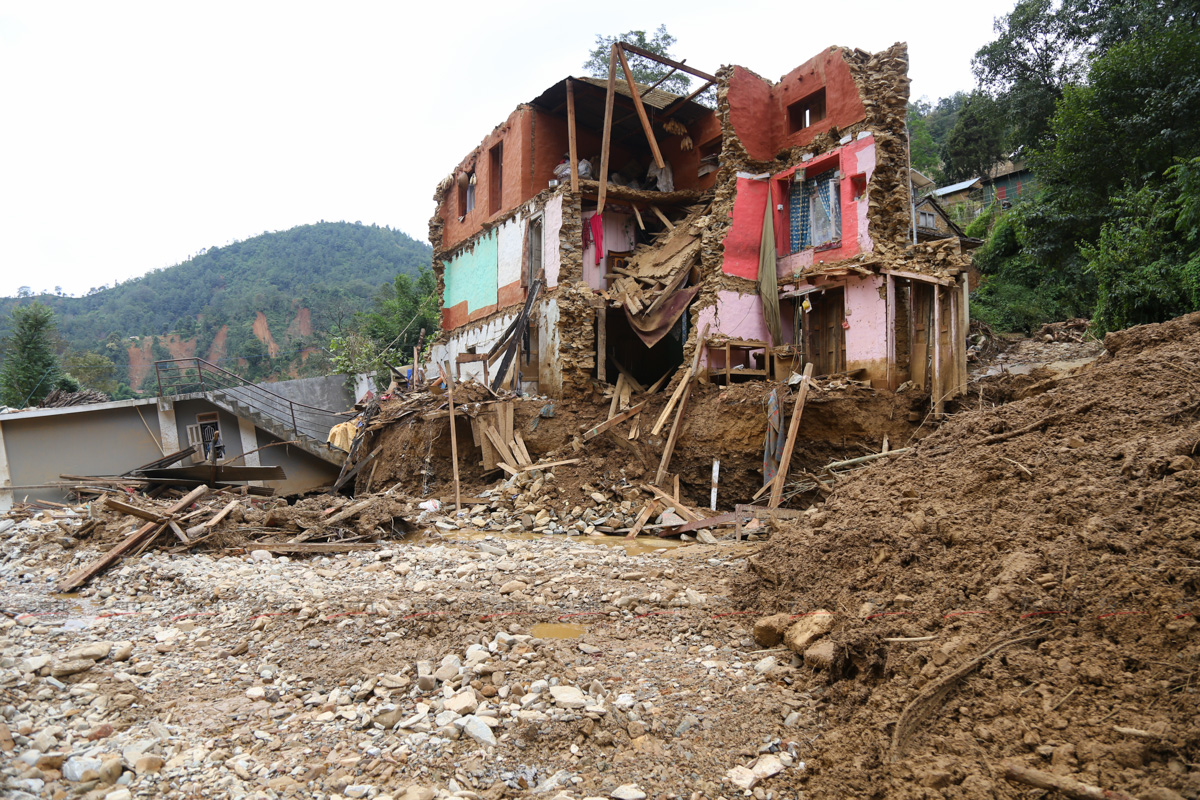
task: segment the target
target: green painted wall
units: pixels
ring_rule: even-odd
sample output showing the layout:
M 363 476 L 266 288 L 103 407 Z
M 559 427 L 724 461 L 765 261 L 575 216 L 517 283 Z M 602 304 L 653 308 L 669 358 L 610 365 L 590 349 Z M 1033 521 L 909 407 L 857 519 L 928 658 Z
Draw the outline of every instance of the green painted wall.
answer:
M 450 308 L 466 300 L 469 313 L 498 303 L 498 251 L 497 234 L 494 230 L 479 239 L 473 249 L 468 249 L 447 263 L 444 276 L 445 287 L 444 306 Z

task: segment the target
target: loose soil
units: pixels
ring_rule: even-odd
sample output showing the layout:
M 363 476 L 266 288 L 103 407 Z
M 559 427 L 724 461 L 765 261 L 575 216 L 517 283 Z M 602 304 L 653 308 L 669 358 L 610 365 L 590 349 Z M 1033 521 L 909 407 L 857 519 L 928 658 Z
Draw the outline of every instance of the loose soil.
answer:
M 1037 390 L 1010 404 L 961 411 L 910 453 L 845 479 L 824 504 L 773 537 L 738 582 L 737 594 L 745 609 L 800 614 L 820 609 L 834 614 L 830 668 L 800 670 L 794 690 L 816 700 L 821 730 L 811 732 L 808 769 L 789 785 L 818 797 L 1018 797 L 1022 791 L 1002 778 L 1001 760 L 1009 759 L 1143 797 L 1200 796 L 1200 635 L 1197 624 L 1200 566 L 1200 313 L 1160 325 L 1139 327 L 1106 337 L 1107 353 L 1089 368 L 1062 378 L 1042 377 Z M 1000 642 L 1023 639 L 982 660 L 966 674 L 955 673 Z

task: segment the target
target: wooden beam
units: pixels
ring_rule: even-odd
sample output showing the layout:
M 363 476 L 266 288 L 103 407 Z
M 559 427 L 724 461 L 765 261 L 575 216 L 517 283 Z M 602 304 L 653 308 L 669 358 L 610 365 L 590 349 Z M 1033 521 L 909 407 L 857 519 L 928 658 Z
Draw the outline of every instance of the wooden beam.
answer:
M 224 508 L 204 524 L 205 528 L 211 529 L 221 522 L 236 507 L 240 504 L 240 500 L 231 500 Z
M 640 95 L 636 89 L 636 84 L 622 48 L 618 47 L 616 53 L 619 59 L 629 87 L 635 109 L 640 120 L 651 150 L 656 166 L 661 170 L 665 168 L 665 163 L 654 134 L 652 126 L 646 112 Z
M 614 43 L 610 50 L 610 58 L 602 142 L 598 197 L 597 202 L 597 214 L 602 214 L 604 209 L 607 190 L 607 182 L 611 140 L 614 101 L 616 92 L 615 83 L 618 44 Z
M 626 384 L 626 379 L 624 374 L 619 374 L 617 382 L 614 387 L 611 401 L 607 418 L 609 420 L 613 419 L 617 414 L 619 407 L 620 396 Z
M 638 225 L 641 230 L 645 230 L 645 225 L 639 210 L 636 204 L 632 204 L 631 206 L 633 209 Z
M 574 93 L 574 82 L 568 78 L 566 86 L 568 134 L 571 188 L 572 193 L 578 193 L 579 183 L 577 152 L 576 121 Z
M 678 62 L 664 57 L 634 45 L 622 42 L 619 46 L 628 51 L 694 76 L 710 82 L 717 82 L 717 77 L 688 66 L 682 62 Z
M 932 335 L 933 339 L 932 374 L 932 389 L 934 420 L 940 420 L 944 415 L 944 396 L 945 392 L 943 384 L 941 333 L 941 303 L 940 286 L 934 284 L 932 294 L 933 312 Z
M 715 80 L 706 83 L 696 90 L 687 96 L 674 101 L 658 115 L 660 121 L 667 119 L 679 110 L 684 107 L 686 103 L 693 100 L 699 95 L 715 84 Z
M 603 422 L 584 433 L 583 437 L 584 441 L 588 441 L 605 432 L 624 421 L 640 413 L 648 401 L 643 401 L 635 406 Z
M 548 469 L 556 466 L 577 464 L 582 462 L 582 459 L 576 458 L 567 459 L 544 463 L 536 463 L 522 469 L 521 471 L 528 471 L 538 469 Z
M 736 522 L 736 516 L 734 512 L 729 512 L 720 515 L 702 519 L 697 521 L 689 522 L 684 525 L 674 529 L 673 533 L 687 533 L 702 529 L 733 524 Z
M 456 429 L 455 410 L 453 391 L 454 387 L 452 383 L 448 383 L 449 420 L 452 455 L 452 472 L 454 487 L 456 512 L 461 511 L 462 506 Z M 447 372 L 439 362 L 438 368 L 445 380 L 447 377 Z
M 682 421 L 686 410 L 692 387 L 693 381 L 689 379 L 680 400 L 670 434 L 666 443 L 654 483 L 660 486 L 666 477 L 675 446 L 682 426 Z M 689 375 L 693 373 L 690 369 Z
M 652 212 L 666 225 L 668 229 L 672 230 L 676 229 L 674 223 L 668 218 L 654 205 L 650 205 L 649 207 Z
M 699 514 L 677 500 L 669 494 L 656 486 L 643 483 L 642 488 L 650 492 L 667 506 L 675 510 L 677 514 L 687 522 L 696 522 L 703 519 Z
M 629 371 L 619 361 L 614 358 L 614 363 L 622 377 L 624 377 L 627 385 L 634 391 L 639 393 L 643 393 L 647 390 L 642 384 L 635 379 Z
M 105 506 L 116 511 L 145 520 L 154 522 L 164 524 L 168 521 L 167 517 L 156 511 L 146 510 L 134 505 L 126 503 L 112 496 L 106 496 L 104 502 Z
M 161 523 L 149 522 L 102 556 L 80 569 L 64 578 L 57 586 L 58 592 L 67 592 L 77 588 L 105 570 L 129 552 L 153 540 L 162 527 Z M 178 514 L 209 492 L 209 487 L 202 485 L 195 488 L 184 497 L 167 509 L 165 516 Z
M 625 539 L 634 539 L 642 530 L 649 520 L 661 506 L 660 500 L 654 499 L 650 499 L 647 503 L 637 517 L 634 525 L 626 536 Z
M 771 496 L 768 507 L 772 509 L 778 507 L 782 499 L 782 492 L 786 479 L 804 406 L 809 389 L 813 368 L 813 363 L 809 362 L 805 366 L 798 396 L 796 401 L 779 467 L 772 487 Z

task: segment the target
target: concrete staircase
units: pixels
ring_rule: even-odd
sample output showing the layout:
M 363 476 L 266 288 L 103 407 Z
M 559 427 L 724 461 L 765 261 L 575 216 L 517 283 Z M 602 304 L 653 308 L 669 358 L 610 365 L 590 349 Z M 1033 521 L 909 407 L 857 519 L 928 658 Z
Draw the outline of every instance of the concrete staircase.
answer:
M 292 419 L 284 419 L 279 411 L 254 404 L 252 399 L 240 394 L 238 389 L 203 392 L 201 395 L 217 406 L 241 418 L 249 420 L 257 427 L 284 441 L 294 441 L 297 447 L 313 456 L 340 467 L 344 462 L 346 454 L 339 450 L 328 447 L 325 440 L 329 427 L 346 420 L 331 414 L 326 422 L 314 418 L 296 422 L 301 431 L 294 430 Z M 324 432 L 319 431 L 323 425 Z

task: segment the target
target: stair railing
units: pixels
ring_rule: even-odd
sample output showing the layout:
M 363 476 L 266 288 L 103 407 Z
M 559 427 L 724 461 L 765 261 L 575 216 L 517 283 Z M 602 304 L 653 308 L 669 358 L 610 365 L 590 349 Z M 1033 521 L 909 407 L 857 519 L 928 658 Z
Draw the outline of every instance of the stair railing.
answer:
M 158 397 L 165 397 L 203 392 L 225 394 L 249 409 L 273 420 L 297 435 L 302 435 L 323 442 L 332 426 L 344 421 L 345 417 L 335 412 L 294 401 L 270 391 L 212 363 L 200 358 L 160 360 L 155 363 Z

